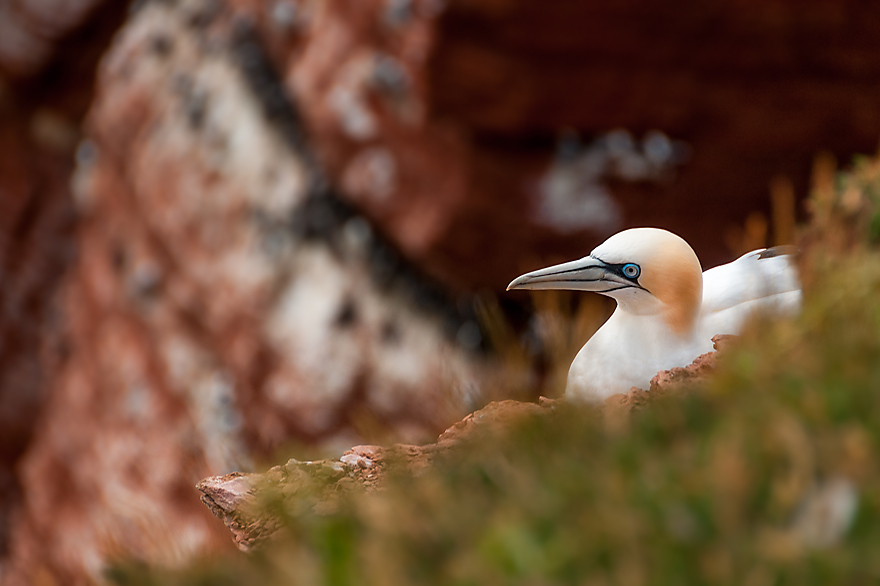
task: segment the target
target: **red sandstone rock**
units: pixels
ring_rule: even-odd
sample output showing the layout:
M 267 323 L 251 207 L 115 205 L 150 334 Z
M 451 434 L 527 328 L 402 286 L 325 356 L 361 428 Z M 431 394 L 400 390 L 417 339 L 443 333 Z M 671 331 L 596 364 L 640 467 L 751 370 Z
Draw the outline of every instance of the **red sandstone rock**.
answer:
M 649 389 L 641 389 L 634 387 L 627 393 L 612 395 L 606 399 L 605 404 L 610 410 L 626 413 L 636 408 L 643 406 L 656 397 L 681 392 L 698 384 L 706 379 L 717 367 L 718 352 L 723 352 L 736 337 L 731 335 L 716 335 L 712 340 L 714 344 L 715 352 L 706 353 L 696 358 L 693 363 L 684 368 L 678 367 L 660 372 L 651 379 Z
M 248 551 L 270 538 L 281 526 L 280 520 L 268 515 L 262 503 L 267 491 L 275 491 L 283 500 L 295 499 L 298 493 L 318 486 L 320 491 L 316 501 L 322 512 L 333 511 L 338 493 L 357 488 L 369 491 L 381 489 L 389 473 L 389 466 L 401 467 L 409 473 L 416 473 L 431 465 L 434 458 L 462 444 L 481 432 L 502 430 L 527 416 L 546 416 L 552 413 L 560 402 L 542 397 L 538 404 L 510 400 L 491 403 L 484 408 L 468 415 L 441 434 L 435 443 L 422 446 L 396 445 L 386 448 L 378 446 L 354 446 L 337 459 L 314 462 L 289 461 L 286 465 L 274 467 L 264 474 L 244 475 L 237 473 L 207 478 L 198 483 L 197 488 L 202 494 L 202 503 L 232 531 L 233 540 L 241 550 Z M 649 391 L 634 388 L 626 394 L 613 395 L 606 400 L 604 414 L 610 425 L 618 425 L 633 409 L 645 407 L 651 400 L 690 388 L 702 381 L 715 370 L 718 355 L 714 352 L 701 355 L 689 366 L 660 372 L 651 381 Z M 717 336 L 713 339 L 717 350 L 722 349 L 733 336 Z
M 51 377 L 51 368 L 63 347 L 44 336 L 56 330 L 60 321 L 56 295 L 63 273 L 73 258 L 72 241 L 73 214 L 67 184 L 67 176 L 73 163 L 65 157 L 71 152 L 63 146 L 41 144 L 30 135 L 28 126 L 35 116 L 31 110 L 14 103 L 15 95 L 0 98 L 0 570 L 11 539 L 10 514 L 20 500 L 21 488 L 15 476 L 15 465 L 28 444 Z
M 91 94 L 91 84 L 97 57 L 104 51 L 110 35 L 118 27 L 127 8 L 126 4 L 109 0 L 0 0 L 0 74 L 19 81 L 27 81 L 38 85 L 47 84 L 56 92 L 52 101 L 70 103 L 73 99 L 88 98 Z M 48 68 L 53 71 L 46 79 L 41 79 Z
M 73 234 L 75 219 L 69 185 L 80 121 L 90 101 L 94 66 L 125 11 L 120 4 L 87 19 L 87 8 L 95 2 L 0 1 L 0 577 L 6 583 L 6 559 L 11 542 L 15 541 L 16 519 L 23 489 L 15 473 L 22 453 L 26 450 L 57 365 L 68 346 L 58 336 L 64 319 L 57 299 L 64 275 L 76 255 Z M 56 50 L 63 43 L 65 51 Z
M 100 0 L 73 0 L 62 2 L 51 0 L 31 0 L 27 2 L 12 0 L 2 0 L 0 4 L 0 70 L 20 76 L 29 75 L 39 71 L 51 59 L 55 43 L 84 22 Z
M 356 488 L 369 491 L 382 488 L 389 472 L 389 466 L 404 467 L 408 473 L 417 473 L 430 465 L 435 457 L 472 438 L 474 433 L 503 428 L 527 415 L 538 415 L 550 412 L 555 402 L 544 398 L 541 404 L 527 403 L 509 400 L 491 403 L 486 407 L 469 415 L 445 431 L 435 443 L 422 446 L 398 444 L 387 448 L 378 446 L 364 445 L 352 447 L 336 460 L 324 460 L 316 462 L 300 462 L 294 459 L 282 466 L 275 466 L 264 474 L 243 474 L 235 473 L 207 478 L 198 483 L 197 488 L 202 494 L 201 500 L 215 516 L 222 520 L 233 535 L 233 540 L 241 550 L 248 551 L 273 535 L 281 526 L 280 520 L 267 516 L 261 504 L 265 489 L 277 491 L 283 499 L 295 499 L 301 491 L 311 490 L 316 484 L 321 492 L 316 505 L 321 513 L 332 511 L 339 494 Z
M 376 263 L 395 261 L 361 218 L 341 207 L 325 189 L 297 120 L 262 58 L 248 27 L 220 4 L 192 2 L 146 4 L 120 35 L 103 63 L 74 182 L 79 213 L 79 261 L 70 275 L 64 306 L 71 351 L 56 373 L 51 398 L 20 471 L 27 490 L 13 550 L 13 579 L 27 583 L 46 571 L 66 584 L 98 579 L 111 556 L 123 555 L 159 565 L 171 565 L 200 551 L 222 549 L 227 543 L 191 489 L 198 478 L 250 467 L 251 458 L 272 453 L 294 439 L 325 446 L 354 443 L 368 433 L 421 441 L 460 417 L 475 398 L 482 363 L 456 344 L 456 323 L 417 279 L 400 276 L 394 263 L 382 273 Z

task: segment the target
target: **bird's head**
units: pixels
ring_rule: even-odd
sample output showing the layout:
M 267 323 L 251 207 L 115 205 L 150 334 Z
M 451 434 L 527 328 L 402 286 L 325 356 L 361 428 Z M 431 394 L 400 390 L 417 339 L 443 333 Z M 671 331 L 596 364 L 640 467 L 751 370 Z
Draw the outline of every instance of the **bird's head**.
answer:
M 702 269 L 696 254 L 682 238 L 665 230 L 654 228 L 634 228 L 616 234 L 594 249 L 590 255 L 578 260 L 537 270 L 523 275 L 511 282 L 507 289 L 564 289 L 596 292 L 615 298 L 622 310 L 637 315 L 660 314 L 672 330 L 681 333 L 691 330 L 699 313 L 702 297 Z

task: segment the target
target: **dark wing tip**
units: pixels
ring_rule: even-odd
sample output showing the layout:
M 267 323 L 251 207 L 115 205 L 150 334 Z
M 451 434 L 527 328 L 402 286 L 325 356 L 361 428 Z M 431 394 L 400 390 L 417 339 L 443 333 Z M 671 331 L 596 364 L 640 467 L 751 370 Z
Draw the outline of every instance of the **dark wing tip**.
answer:
M 758 260 L 788 255 L 796 255 L 798 251 L 797 247 L 792 245 L 783 245 L 779 246 L 768 248 L 759 253 Z

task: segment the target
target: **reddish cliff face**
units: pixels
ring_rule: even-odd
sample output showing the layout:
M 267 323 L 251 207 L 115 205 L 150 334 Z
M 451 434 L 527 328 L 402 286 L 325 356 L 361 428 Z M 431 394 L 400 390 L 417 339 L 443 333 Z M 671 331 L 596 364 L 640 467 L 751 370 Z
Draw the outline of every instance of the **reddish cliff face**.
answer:
M 501 289 L 513 277 L 548 256 L 576 257 L 623 227 L 658 225 L 683 234 L 709 267 L 727 260 L 736 230 L 752 211 L 770 212 L 770 181 L 786 175 L 803 194 L 813 156 L 822 148 L 847 158 L 852 151 L 874 151 L 880 126 L 880 113 L 869 97 L 876 93 L 879 63 L 867 53 L 872 21 L 859 6 L 832 6 L 823 1 L 766 3 L 756 7 L 728 1 L 708 8 L 696 1 L 683 6 L 654 1 L 611 5 L 573 0 L 536 3 L 521 1 L 352 0 L 332 3 L 308 2 L 240 3 L 257 22 L 291 94 L 297 96 L 317 151 L 347 199 L 364 211 L 406 256 L 452 287 Z M 479 251 L 493 262 L 475 262 L 474 251 Z
M 103 63 L 73 183 L 78 215 L 78 260 L 68 280 L 63 307 L 69 352 L 54 374 L 52 395 L 20 471 L 27 490 L 14 547 L 14 579 L 28 582 L 45 570 L 70 582 L 98 578 L 112 554 L 133 555 L 151 563 L 171 564 L 227 543 L 197 499 L 194 484 L 204 475 L 244 469 L 294 440 L 330 448 L 365 437 L 427 438 L 467 412 L 479 397 L 475 389 L 485 365 L 471 353 L 481 344 L 477 324 L 427 281 L 405 271 L 397 254 L 377 237 L 369 223 L 338 199 L 312 153 L 293 101 L 288 100 L 251 25 L 218 3 L 146 4 L 121 33 Z
M 15 476 L 16 463 L 32 438 L 33 428 L 64 347 L 55 336 L 64 320 L 57 301 L 63 275 L 75 258 L 74 231 L 75 219 L 69 186 L 80 122 L 90 102 L 94 68 L 113 31 L 122 20 L 123 7 L 105 9 L 101 14 L 92 13 L 96 2 L 66 2 L 60 11 L 56 2 L 38 0 L 31 2 L 0 1 L 0 560 L 6 556 L 12 536 L 10 530 L 11 516 L 21 501 L 21 488 Z
M 192 487 L 199 478 L 250 466 L 294 441 L 340 450 L 361 441 L 427 439 L 479 404 L 490 370 L 468 295 L 483 288 L 498 293 L 515 275 L 558 257 L 578 257 L 614 230 L 634 225 L 661 225 L 691 240 L 706 265 L 728 259 L 726 231 L 753 210 L 768 211 L 768 183 L 782 173 L 803 188 L 814 153 L 826 148 L 842 156 L 873 149 L 880 129 L 873 9 L 838 6 L 819 1 L 673 6 L 663 2 L 605 4 L 575 0 L 534 3 L 526 0 L 189 0 L 145 2 L 131 13 L 103 60 L 84 132 L 78 122 L 91 98 L 93 63 L 122 16 L 119 4 L 0 1 L 0 275 L 3 285 L 0 313 L 0 489 L 14 496 L 13 464 L 27 489 L 6 577 L 26 584 L 46 575 L 68 584 L 96 578 L 114 554 L 174 565 L 201 551 L 230 546 L 222 528 L 202 508 Z
M 45 395 L 46 386 L 51 377 L 43 360 L 54 352 L 44 344 L 43 334 L 58 327 L 60 316 L 54 301 L 61 275 L 72 259 L 71 243 L 73 218 L 66 182 L 72 165 L 55 147 L 41 144 L 32 138 L 29 126 L 37 123 L 38 118 L 15 102 L 16 97 L 10 93 L 0 97 L 0 289 L 0 439 L 0 556 L 8 546 L 9 513 L 19 500 L 20 492 L 13 468 L 30 440 L 33 426 Z

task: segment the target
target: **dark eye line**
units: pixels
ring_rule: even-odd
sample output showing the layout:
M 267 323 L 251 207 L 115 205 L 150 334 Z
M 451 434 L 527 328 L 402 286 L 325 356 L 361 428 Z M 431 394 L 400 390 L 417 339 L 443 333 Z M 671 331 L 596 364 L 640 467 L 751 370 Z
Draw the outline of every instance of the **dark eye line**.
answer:
M 592 253 L 591 252 L 590 257 L 602 263 L 606 266 L 604 268 L 631 283 L 630 287 L 640 289 L 648 293 L 654 295 L 651 291 L 639 283 L 638 279 L 641 275 L 641 267 L 636 263 L 629 262 L 625 263 L 609 263 Z M 638 269 L 638 274 L 634 277 L 628 277 L 623 272 L 623 267 L 630 264 L 635 265 Z
M 607 263 L 606 261 L 596 258 L 606 265 L 606 269 L 612 272 L 633 284 L 632 286 L 643 290 L 651 294 L 651 292 L 639 283 L 638 279 L 641 275 L 641 268 L 638 264 L 629 262 L 625 263 Z M 623 268 L 628 265 L 634 265 L 638 270 L 636 277 L 629 277 L 624 273 Z
M 638 264 L 627 262 L 629 263 L 622 263 L 618 264 L 606 263 L 608 269 L 610 269 L 616 274 L 626 279 L 631 281 L 636 282 L 641 273 L 641 270 Z M 625 274 L 624 268 L 630 265 L 635 266 L 638 271 L 636 277 L 631 277 Z

